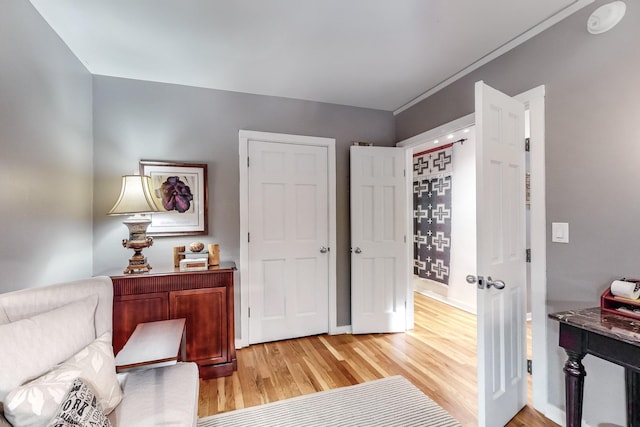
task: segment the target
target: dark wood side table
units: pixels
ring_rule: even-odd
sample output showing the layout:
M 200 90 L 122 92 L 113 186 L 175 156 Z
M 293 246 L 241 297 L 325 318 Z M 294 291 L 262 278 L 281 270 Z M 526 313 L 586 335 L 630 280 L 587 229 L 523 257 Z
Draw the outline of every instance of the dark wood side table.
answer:
M 231 375 L 237 368 L 235 345 L 234 310 L 234 281 L 235 263 L 229 262 L 212 267 L 205 271 L 181 272 L 176 270 L 164 271 L 155 268 L 148 273 L 111 276 L 114 290 L 113 317 L 113 341 L 114 353 L 118 353 L 132 334 L 138 324 L 162 320 L 182 318 L 186 319 L 186 360 L 198 363 L 200 377 L 205 379 Z
M 640 426 L 640 321 L 612 313 L 601 312 L 599 307 L 568 311 L 550 314 L 549 317 L 560 322 L 559 345 L 565 349 L 568 358 L 564 366 L 565 378 L 566 422 L 567 427 L 581 427 L 585 371 L 582 360 L 587 353 L 621 366 L 625 367 L 625 382 L 627 417 L 627 426 L 632 427 Z

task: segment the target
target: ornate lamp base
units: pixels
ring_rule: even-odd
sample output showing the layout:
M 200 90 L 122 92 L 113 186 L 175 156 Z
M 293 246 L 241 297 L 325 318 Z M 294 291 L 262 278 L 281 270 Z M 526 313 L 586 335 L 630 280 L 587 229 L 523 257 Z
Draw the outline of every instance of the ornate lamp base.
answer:
M 152 267 L 148 264 L 147 259 L 142 253 L 142 248 L 152 246 L 154 240 L 150 237 L 147 237 L 147 240 L 143 242 L 137 241 L 131 241 L 123 239 L 122 243 L 124 247 L 134 249 L 134 254 L 129 261 L 129 265 L 125 268 L 124 273 L 129 274 L 149 272 Z
M 133 274 L 149 272 L 152 267 L 148 264 L 147 259 L 142 253 L 143 248 L 152 246 L 154 238 L 146 236 L 146 230 L 151 221 L 150 219 L 140 216 L 133 216 L 122 222 L 129 228 L 129 239 L 123 239 L 122 243 L 123 247 L 133 249 L 135 254 L 129 259 L 129 264 L 124 271 L 125 274 Z

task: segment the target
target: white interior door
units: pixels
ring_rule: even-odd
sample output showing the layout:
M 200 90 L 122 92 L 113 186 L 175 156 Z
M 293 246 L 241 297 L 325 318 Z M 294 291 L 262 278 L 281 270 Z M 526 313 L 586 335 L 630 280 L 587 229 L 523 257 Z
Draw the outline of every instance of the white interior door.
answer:
M 478 369 L 479 427 L 504 426 L 526 403 L 526 329 L 525 204 L 524 104 L 478 81 L 475 88 L 476 133 L 477 213 L 477 279 L 482 279 L 477 291 L 478 303 Z M 498 289 L 503 283 L 505 288 Z
M 324 333 L 328 331 L 329 317 L 329 214 L 328 191 L 328 148 L 324 146 L 303 145 L 251 139 L 248 143 L 249 167 L 248 171 L 249 289 L 249 344 Z
M 400 148 L 352 146 L 350 154 L 351 166 L 350 172 L 351 180 L 351 274 L 352 328 L 353 333 L 399 332 L 406 330 L 407 318 L 406 307 L 410 273 L 406 237 L 407 206 L 406 197 L 408 185 L 405 173 L 407 158 L 406 150 Z

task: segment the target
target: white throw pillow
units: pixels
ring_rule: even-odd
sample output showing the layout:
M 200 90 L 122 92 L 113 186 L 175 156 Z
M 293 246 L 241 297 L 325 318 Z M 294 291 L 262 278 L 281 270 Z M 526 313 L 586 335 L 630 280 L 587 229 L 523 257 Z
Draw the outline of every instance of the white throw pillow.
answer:
M 120 402 L 122 398 L 122 391 L 116 377 L 114 356 L 111 344 L 111 332 L 107 332 L 85 348 L 56 368 L 39 378 L 15 389 L 8 394 L 5 403 L 5 416 L 10 423 L 16 426 L 44 426 L 55 414 L 60 404 L 74 382 L 78 378 L 91 387 L 103 412 L 108 415 Z
M 47 372 L 85 347 L 95 339 L 94 317 L 97 304 L 97 294 L 35 316 L 6 324 L 0 326 L 0 372 L 0 402 L 4 402 L 7 394 L 16 387 Z
M 75 427 L 79 426 L 94 427 L 111 427 L 111 423 L 101 409 L 100 405 L 91 387 L 78 378 L 74 382 L 55 416 L 47 425 L 47 427 Z

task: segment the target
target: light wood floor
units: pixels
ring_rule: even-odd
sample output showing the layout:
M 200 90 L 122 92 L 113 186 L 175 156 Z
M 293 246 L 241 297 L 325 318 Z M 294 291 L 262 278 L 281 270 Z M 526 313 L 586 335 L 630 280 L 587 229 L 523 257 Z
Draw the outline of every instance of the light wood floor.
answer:
M 238 371 L 231 376 L 200 382 L 199 416 L 203 417 L 217 413 L 257 405 L 301 395 L 395 375 L 403 375 L 465 426 L 477 426 L 477 392 L 476 321 L 475 316 L 416 293 L 415 328 L 405 333 L 390 334 L 318 336 L 254 345 L 238 350 Z M 558 426 L 527 406 L 507 426 Z

